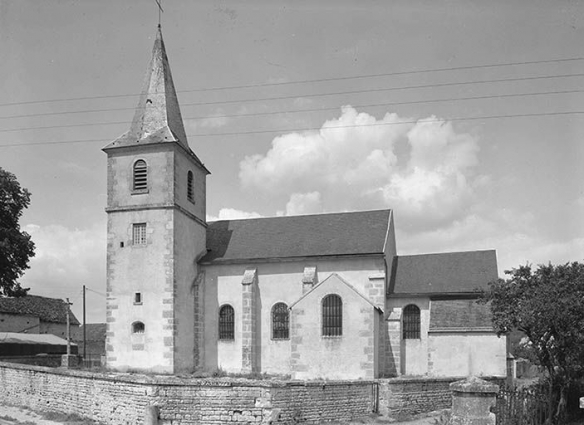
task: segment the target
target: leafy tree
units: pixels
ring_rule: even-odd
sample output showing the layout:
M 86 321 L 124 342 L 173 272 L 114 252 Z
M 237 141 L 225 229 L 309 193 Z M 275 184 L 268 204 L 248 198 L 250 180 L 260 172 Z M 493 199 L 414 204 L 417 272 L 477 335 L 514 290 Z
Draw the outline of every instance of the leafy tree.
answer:
M 34 245 L 29 234 L 20 230 L 19 220 L 23 211 L 30 204 L 30 194 L 27 189 L 22 188 L 13 174 L 0 168 L 0 295 L 15 296 L 23 296 L 27 294 L 28 288 L 22 288 L 17 281 L 28 267 L 29 259 L 34 256 Z
M 577 262 L 560 265 L 540 265 L 534 270 L 528 265 L 504 272 L 511 277 L 506 280 L 500 279 L 490 284 L 489 289 L 483 292 L 482 301 L 491 303 L 494 327 L 499 334 L 507 334 L 516 328 L 525 334 L 527 341 L 521 348 L 522 354 L 537 364 L 543 366 L 548 374 L 550 395 L 549 399 L 553 409 L 556 422 L 562 418 L 566 410 L 568 388 L 584 377 L 584 264 Z

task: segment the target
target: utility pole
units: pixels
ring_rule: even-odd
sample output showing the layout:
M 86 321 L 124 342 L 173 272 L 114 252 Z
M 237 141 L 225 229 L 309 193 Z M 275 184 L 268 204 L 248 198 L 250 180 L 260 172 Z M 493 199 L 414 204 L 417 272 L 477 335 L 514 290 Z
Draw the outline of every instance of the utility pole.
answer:
M 83 357 L 84 361 L 87 358 L 86 353 L 86 287 L 87 286 L 83 285 Z
M 66 315 L 66 327 L 67 347 L 67 356 L 71 356 L 70 336 L 70 307 L 71 303 L 69 302 L 69 298 L 66 298 L 66 305 L 67 303 L 66 310 L 67 308 Z

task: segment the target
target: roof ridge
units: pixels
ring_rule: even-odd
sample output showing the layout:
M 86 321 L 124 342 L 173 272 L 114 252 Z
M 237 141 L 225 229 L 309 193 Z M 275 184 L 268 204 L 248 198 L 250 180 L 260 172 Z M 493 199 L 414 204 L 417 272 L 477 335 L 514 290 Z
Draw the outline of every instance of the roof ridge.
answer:
M 240 221 L 256 220 L 265 219 L 281 219 L 290 218 L 309 217 L 331 215 L 339 215 L 356 214 L 363 213 L 386 212 L 390 212 L 394 210 L 387 208 L 386 209 L 364 210 L 333 212 L 312 213 L 308 214 L 288 215 L 282 215 L 254 217 L 243 218 L 227 219 L 223 219 L 207 221 L 209 223 Z

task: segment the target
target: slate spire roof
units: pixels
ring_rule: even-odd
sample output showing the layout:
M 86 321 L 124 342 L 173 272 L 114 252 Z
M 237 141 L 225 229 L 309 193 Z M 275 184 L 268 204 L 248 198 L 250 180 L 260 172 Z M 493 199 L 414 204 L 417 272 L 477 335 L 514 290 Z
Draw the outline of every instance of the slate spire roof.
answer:
M 172 77 L 160 26 L 159 25 L 153 48 L 151 61 L 147 71 L 142 92 L 139 100 L 131 126 L 129 131 L 107 146 L 105 149 L 126 146 L 134 146 L 138 144 L 144 144 L 166 142 L 177 142 L 185 148 L 190 151 L 184 127 L 177 96 Z

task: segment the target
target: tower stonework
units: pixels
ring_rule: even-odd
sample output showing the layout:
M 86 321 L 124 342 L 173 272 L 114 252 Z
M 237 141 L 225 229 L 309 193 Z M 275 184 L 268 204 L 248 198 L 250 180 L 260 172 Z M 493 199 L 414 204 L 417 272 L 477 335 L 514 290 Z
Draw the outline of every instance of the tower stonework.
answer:
M 190 372 L 199 366 L 196 361 L 203 342 L 196 331 L 198 327 L 195 301 L 201 288 L 196 283 L 198 272 L 197 259 L 206 253 L 206 177 L 209 172 L 188 145 L 161 32 L 159 27 L 143 90 L 129 131 L 103 149 L 108 156 L 108 197 L 106 211 L 108 215 L 107 278 L 107 320 L 106 359 L 108 368 L 116 370 L 139 370 L 160 373 Z

